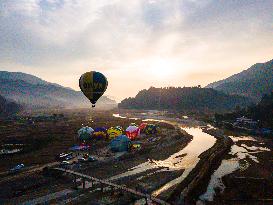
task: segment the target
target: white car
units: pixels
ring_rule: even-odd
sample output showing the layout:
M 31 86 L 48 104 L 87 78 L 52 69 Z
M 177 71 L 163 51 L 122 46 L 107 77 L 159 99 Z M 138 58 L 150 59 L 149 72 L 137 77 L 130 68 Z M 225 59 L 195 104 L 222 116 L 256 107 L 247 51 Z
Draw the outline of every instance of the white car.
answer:
M 9 172 L 14 173 L 18 172 L 25 167 L 25 165 L 23 164 L 19 164 L 15 166 L 15 167 L 9 170 L 11 171 Z
M 61 167 L 66 167 L 73 164 L 72 162 L 66 161 L 62 161 L 60 164 Z

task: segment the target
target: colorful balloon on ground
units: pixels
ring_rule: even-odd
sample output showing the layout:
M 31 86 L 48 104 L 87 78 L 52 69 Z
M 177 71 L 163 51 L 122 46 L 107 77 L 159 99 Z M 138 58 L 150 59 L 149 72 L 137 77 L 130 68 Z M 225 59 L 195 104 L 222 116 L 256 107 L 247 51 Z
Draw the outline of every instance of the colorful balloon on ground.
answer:
M 126 130 L 126 135 L 127 135 L 129 139 L 133 140 L 138 137 L 139 137 L 140 133 L 140 131 L 139 127 L 135 126 L 129 126 Z
M 109 139 L 113 139 L 123 134 L 122 128 L 119 126 L 117 127 L 110 127 L 107 131 L 107 132 Z
M 159 127 L 153 124 L 148 124 L 145 129 L 145 133 L 148 134 L 155 134 L 159 132 Z
M 91 127 L 85 126 L 87 127 L 82 127 L 82 128 L 78 130 L 78 135 L 80 140 L 87 140 L 91 139 L 91 137 L 94 131 Z
M 92 104 L 93 108 L 95 105 L 95 104 L 97 101 L 103 94 L 107 88 L 108 84 L 107 78 L 101 73 L 99 72 L 93 71 L 89 71 L 91 72 L 87 72 L 82 75 L 79 80 L 79 86 L 84 95 L 89 99 Z
M 93 134 L 94 138 L 99 138 L 97 139 L 102 138 L 106 138 L 107 134 L 107 129 L 103 127 L 97 127 L 99 128 L 95 128 Z
M 140 124 L 139 128 L 141 132 L 144 132 L 145 129 L 148 124 L 143 122 L 143 123 Z
M 120 131 L 124 132 L 124 130 L 122 126 L 116 126 L 115 128 L 120 130 Z
M 110 144 L 110 149 L 114 152 L 121 152 L 128 151 L 131 145 L 131 140 L 125 135 L 121 135 L 111 141 Z

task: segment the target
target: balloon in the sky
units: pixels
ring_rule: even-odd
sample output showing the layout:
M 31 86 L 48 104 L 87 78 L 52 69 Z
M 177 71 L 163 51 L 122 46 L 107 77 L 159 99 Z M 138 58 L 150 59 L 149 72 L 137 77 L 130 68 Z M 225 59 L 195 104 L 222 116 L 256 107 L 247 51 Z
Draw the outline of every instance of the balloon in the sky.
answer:
M 84 94 L 90 101 L 93 105 L 91 106 L 95 107 L 95 104 L 97 100 L 101 97 L 107 88 L 108 83 L 107 79 L 104 75 L 99 72 L 93 71 L 89 71 L 91 72 L 87 72 L 82 75 L 79 80 L 79 85 L 81 90 Z

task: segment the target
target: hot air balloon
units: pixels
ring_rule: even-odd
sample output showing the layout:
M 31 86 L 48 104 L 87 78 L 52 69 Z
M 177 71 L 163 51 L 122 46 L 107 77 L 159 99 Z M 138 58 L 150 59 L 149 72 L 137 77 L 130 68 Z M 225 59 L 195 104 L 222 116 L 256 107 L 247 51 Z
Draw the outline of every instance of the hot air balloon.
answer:
M 125 135 L 121 135 L 113 139 L 110 143 L 110 147 L 113 152 L 121 152 L 128 151 L 131 145 L 131 140 Z
M 78 135 L 80 140 L 86 140 L 91 139 L 91 137 L 94 131 L 91 127 L 85 126 L 87 127 L 82 127 L 82 128 L 78 130 Z
M 126 135 L 127 135 L 129 139 L 133 140 L 138 137 L 139 137 L 140 133 L 140 129 L 136 126 L 132 126 L 130 125 L 126 130 Z
M 149 135 L 150 134 L 155 134 L 159 132 L 159 127 L 156 125 L 152 124 L 148 124 L 145 128 L 145 133 Z
M 98 127 L 94 129 L 93 135 L 94 137 L 99 139 L 100 138 L 106 138 L 107 133 L 107 129 L 103 127 Z
M 79 80 L 79 86 L 84 95 L 89 99 L 92 104 L 92 107 L 95 107 L 95 104 L 97 101 L 103 94 L 107 88 L 108 83 L 107 79 L 102 73 L 94 71 L 89 71 L 91 72 L 87 72 L 82 75 Z
M 121 127 L 119 126 L 115 127 L 110 127 L 107 131 L 107 132 L 109 139 L 113 139 L 121 135 L 122 135 L 123 131 Z
M 139 127 L 140 131 L 143 133 L 145 129 L 148 124 L 144 122 L 142 122 Z

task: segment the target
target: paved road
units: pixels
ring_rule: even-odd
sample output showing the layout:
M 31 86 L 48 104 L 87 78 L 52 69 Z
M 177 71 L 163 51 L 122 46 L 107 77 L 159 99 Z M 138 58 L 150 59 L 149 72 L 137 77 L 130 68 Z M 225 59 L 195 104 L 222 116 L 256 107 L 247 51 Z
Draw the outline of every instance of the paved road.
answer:
M 1 178 L 0 183 L 16 179 L 17 178 L 21 177 L 34 172 L 41 171 L 45 167 L 50 167 L 55 166 L 59 164 L 59 162 L 52 162 L 50 163 L 44 164 L 42 165 L 38 165 L 30 167 L 28 167 L 24 169 L 20 172 L 16 174 L 6 176 L 6 177 L 1 176 L 1 175 L 6 175 L 10 172 L 4 172 L 0 173 Z

